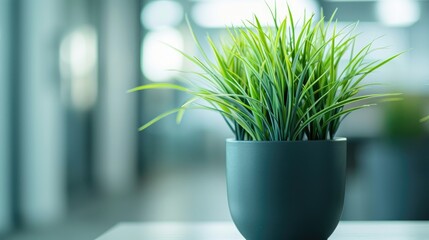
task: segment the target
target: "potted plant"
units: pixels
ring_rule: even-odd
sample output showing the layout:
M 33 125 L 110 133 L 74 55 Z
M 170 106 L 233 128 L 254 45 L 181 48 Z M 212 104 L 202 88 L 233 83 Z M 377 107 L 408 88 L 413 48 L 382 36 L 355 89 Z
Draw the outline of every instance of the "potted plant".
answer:
M 214 60 L 209 57 L 193 33 L 195 41 L 203 57 L 199 58 L 183 53 L 183 55 L 199 67 L 203 71 L 196 73 L 201 81 L 190 81 L 187 86 L 168 83 L 154 83 L 133 88 L 130 92 L 153 89 L 173 89 L 189 93 L 192 97 L 181 106 L 158 116 L 139 129 L 143 130 L 166 116 L 177 113 L 179 123 L 186 109 L 204 109 L 219 112 L 235 135 L 235 139 L 227 139 L 227 186 L 229 207 L 234 223 L 246 239 L 327 239 L 338 224 L 342 210 L 345 186 L 346 150 L 346 139 L 334 137 L 344 116 L 352 112 L 372 105 L 377 98 L 389 96 L 386 94 L 373 94 L 363 95 L 359 93 L 369 85 L 362 82 L 366 76 L 393 59 L 396 55 L 382 61 L 367 61 L 367 56 L 373 51 L 372 42 L 360 49 L 354 49 L 357 36 L 353 31 L 357 24 L 351 24 L 339 30 L 333 16 L 328 20 L 322 15 L 318 21 L 313 13 L 299 21 L 294 20 L 289 8 L 287 16 L 284 20 L 277 17 L 276 11 L 272 11 L 274 27 L 263 26 L 257 16 L 246 22 L 244 27 L 227 27 L 229 36 L 218 46 L 208 37 Z

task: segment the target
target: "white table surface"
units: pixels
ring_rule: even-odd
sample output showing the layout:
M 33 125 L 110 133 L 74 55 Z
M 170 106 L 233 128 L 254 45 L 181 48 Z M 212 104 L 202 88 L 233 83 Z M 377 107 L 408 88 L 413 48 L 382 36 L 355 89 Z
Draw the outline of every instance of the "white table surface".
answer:
M 117 225 L 98 238 L 96 240 L 118 240 L 122 239 L 131 240 L 242 240 L 244 239 L 236 229 L 233 223 L 229 222 L 199 222 L 193 223 L 189 222 L 185 223 L 181 222 L 146 222 L 142 223 L 121 223 Z M 355 221 L 344 221 L 340 223 L 335 231 L 329 239 L 332 240 L 424 240 L 429 240 L 429 221 L 367 221 L 363 222 Z
M 121 223 L 117 225 L 98 238 L 96 240 L 120 240 L 124 239 L 129 240 L 243 240 L 243 238 L 231 222 L 199 222 L 193 223 L 171 222 L 146 222 L 142 223 Z M 340 223 L 335 231 L 329 239 L 332 240 L 429 240 L 429 221 L 344 221 Z

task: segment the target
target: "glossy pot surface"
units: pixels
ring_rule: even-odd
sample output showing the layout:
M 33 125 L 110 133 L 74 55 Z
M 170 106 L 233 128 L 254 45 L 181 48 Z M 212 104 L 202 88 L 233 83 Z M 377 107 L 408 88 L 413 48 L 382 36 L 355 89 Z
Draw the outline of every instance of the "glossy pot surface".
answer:
M 345 187 L 346 159 L 346 139 L 340 138 L 335 140 L 317 141 L 269 142 L 227 140 L 227 150 L 226 154 L 227 168 L 227 179 L 228 201 L 231 215 L 237 228 L 247 240 L 286 239 L 301 240 L 310 240 L 327 239 L 332 233 L 338 224 L 342 211 L 344 199 Z

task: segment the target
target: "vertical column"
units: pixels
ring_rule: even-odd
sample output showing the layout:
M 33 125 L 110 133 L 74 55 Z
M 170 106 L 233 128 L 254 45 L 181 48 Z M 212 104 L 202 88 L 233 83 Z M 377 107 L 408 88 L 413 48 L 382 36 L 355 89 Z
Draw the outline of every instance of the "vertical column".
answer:
M 139 6 L 139 0 L 122 1 L 118 0 L 106 0 L 101 2 L 99 44 L 100 59 L 99 104 L 97 111 L 96 152 L 96 181 L 99 187 L 106 193 L 115 194 L 128 190 L 132 187 L 135 180 L 137 169 L 137 112 L 137 95 L 125 93 L 130 89 L 136 86 L 139 78 L 139 45 L 140 41 Z
M 21 40 L 20 73 L 21 77 L 20 92 L 20 185 L 19 206 L 23 223 L 29 226 L 36 226 L 52 224 L 59 220 L 63 216 L 65 209 L 65 179 L 63 145 L 63 130 L 62 107 L 60 102 L 59 71 L 58 67 L 59 33 L 61 20 L 63 19 L 61 1 L 55 0 L 21 0 L 21 15 L 20 32 Z
M 9 230 L 11 226 L 11 195 L 10 156 L 11 158 L 10 151 L 10 123 L 10 104 L 11 104 L 9 92 L 10 86 L 9 58 L 10 40 L 10 27 L 9 15 L 11 8 L 9 0 L 4 0 L 0 2 L 0 117 L 0 142 L 0 236 Z

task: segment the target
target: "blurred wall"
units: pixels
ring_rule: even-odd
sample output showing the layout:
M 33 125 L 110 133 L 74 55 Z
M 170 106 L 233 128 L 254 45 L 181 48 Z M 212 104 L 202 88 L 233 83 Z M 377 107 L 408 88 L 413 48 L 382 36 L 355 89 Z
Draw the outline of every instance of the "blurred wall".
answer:
M 97 184 L 105 193 L 114 194 L 130 190 L 134 184 L 137 172 L 137 146 L 137 132 L 138 126 L 137 121 L 138 117 L 137 94 L 127 94 L 128 90 L 138 85 L 140 77 L 139 60 L 140 27 L 138 22 L 140 10 L 140 1 L 130 0 L 125 5 L 122 1 L 112 0 L 107 0 L 102 2 L 100 14 L 99 39 L 100 49 L 100 77 L 101 81 L 99 105 L 96 111 L 96 156 L 95 171 Z
M 10 14 L 11 10 L 10 5 L 10 0 L 0 1 L 0 117 L 0 194 L 0 236 L 8 230 L 12 223 L 11 218 L 11 177 L 10 173 L 11 169 L 10 154 L 10 150 L 11 146 L 9 137 L 11 133 L 9 128 L 10 118 L 10 107 L 11 105 L 9 91 L 10 86 L 9 84 L 10 74 L 9 70 L 11 65 L 9 55 L 11 53 L 10 48 L 10 44 L 8 36 L 10 33 Z
M 18 186 L 20 190 L 19 204 L 22 222 L 29 226 L 36 226 L 54 223 L 63 217 L 65 210 L 65 181 L 64 174 L 65 170 L 64 151 L 64 124 L 63 113 L 60 95 L 59 57 L 59 31 L 62 27 L 63 11 L 63 1 L 51 0 L 24 0 L 20 2 L 21 20 L 18 26 L 20 31 L 20 82 L 20 100 L 19 104 L 20 118 L 19 124 L 20 132 L 19 140 L 20 146 L 20 182 Z

